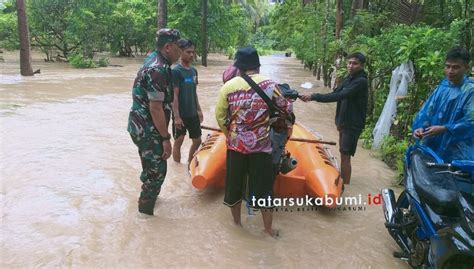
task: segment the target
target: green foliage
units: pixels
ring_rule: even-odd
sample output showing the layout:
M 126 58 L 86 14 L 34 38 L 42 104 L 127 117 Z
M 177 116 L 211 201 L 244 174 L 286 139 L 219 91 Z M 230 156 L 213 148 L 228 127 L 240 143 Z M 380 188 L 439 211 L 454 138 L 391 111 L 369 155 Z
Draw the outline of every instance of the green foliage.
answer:
M 267 37 L 267 33 L 262 29 L 267 29 L 269 28 L 262 27 L 253 35 L 250 41 L 250 45 L 263 49 L 270 50 L 273 48 L 273 41 Z
M 232 46 L 230 46 L 226 48 L 224 54 L 225 52 L 225 54 L 228 58 L 229 59 L 233 59 L 236 52 L 236 48 Z
M 111 29 L 107 28 L 106 18 L 110 17 L 112 4 L 105 1 L 84 0 L 78 1 L 46 0 L 40 1 L 28 1 L 28 15 L 32 45 L 39 46 L 47 55 L 47 59 L 51 58 L 51 51 L 56 50 L 60 52 L 62 56 L 66 58 L 73 53 L 81 53 L 92 59 L 94 52 L 105 48 L 107 39 L 107 34 Z
M 69 58 L 69 62 L 73 67 L 78 68 L 96 68 L 97 66 L 92 59 L 84 57 L 82 54 L 74 54 Z
M 230 47 L 240 47 L 248 44 L 252 27 L 252 21 L 244 8 L 240 5 L 234 5 L 224 6 L 220 0 L 209 0 L 208 9 L 208 19 L 207 19 L 209 46 L 210 50 L 225 51 Z M 201 24 L 201 1 L 174 0 L 168 2 L 168 21 L 169 27 L 177 28 L 181 31 L 184 37 L 192 40 L 198 45 L 196 47 L 198 54 L 201 54 L 202 47 Z
M 133 51 L 132 46 L 138 49 L 142 54 L 154 49 L 154 44 L 157 20 L 156 17 L 156 6 L 153 1 L 129 1 L 131 0 L 118 2 L 113 9 L 111 16 L 106 19 L 107 26 L 110 30 L 108 32 L 108 40 L 110 44 L 111 53 L 122 56 L 132 56 Z
M 423 24 L 403 25 L 395 23 L 394 17 L 398 14 L 393 14 L 389 0 L 371 0 L 368 10 L 358 10 L 355 16 L 349 18 L 350 1 L 344 1 L 344 27 L 339 40 L 334 39 L 335 4 L 330 0 L 331 7 L 326 6 L 327 1 L 314 1 L 303 6 L 302 1 L 290 0 L 274 9 L 270 17 L 272 25 L 267 37 L 274 40 L 273 47 L 282 50 L 289 48 L 293 49 L 298 59 L 302 60 L 307 66 L 317 65 L 327 69 L 332 66 L 335 56 L 356 51 L 364 52 L 367 57 L 366 70 L 369 80 L 369 99 L 368 122 L 361 136 L 366 146 L 372 146 L 372 131 L 378 118 L 381 113 L 389 92 L 389 84 L 392 71 L 400 64 L 410 60 L 415 64 L 415 80 L 409 85 L 408 96 L 397 102 L 398 113 L 390 134 L 386 139 L 383 149 L 384 160 L 401 173 L 403 162 L 403 152 L 410 141 L 411 125 L 414 115 L 443 76 L 444 55 L 449 48 L 461 44 L 472 44 L 467 41 L 472 34 L 472 23 L 466 16 L 468 10 L 460 4 L 466 1 L 454 1 L 452 6 L 446 1 L 426 0 L 423 10 L 437 10 L 439 16 L 435 17 L 428 14 L 424 19 L 432 25 Z M 346 68 L 337 69 L 337 77 L 346 77 Z M 325 37 L 325 25 L 329 21 L 327 31 L 330 35 Z M 433 22 L 444 16 L 437 24 Z
M 396 136 L 389 135 L 384 138 L 380 151 L 382 156 L 382 160 L 387 163 L 390 167 L 396 171 L 398 180 L 401 180 L 403 176 L 403 165 L 404 155 L 406 150 L 408 146 L 408 142 L 405 140 L 399 140 Z
M 329 84 L 329 73 L 335 58 L 330 53 L 328 44 L 334 40 L 335 11 L 333 5 L 327 5 L 328 1 L 314 1 L 303 6 L 302 1 L 294 0 L 288 0 L 274 9 L 271 14 L 270 21 L 273 29 L 269 33 L 269 38 L 273 39 L 273 48 L 277 50 L 285 50 L 290 47 L 299 59 L 307 66 L 311 69 L 318 67 L 322 67 L 325 84 Z
M 13 6 L 13 2 L 8 2 L 0 7 L 0 48 L 11 49 L 19 49 L 19 43 L 17 23 L 17 19 L 16 12 Z
M 363 142 L 363 147 L 367 149 L 369 149 L 371 148 L 373 143 L 373 139 L 372 130 L 374 129 L 375 125 L 375 124 L 371 122 L 366 125 L 366 127 L 362 132 L 360 136 L 360 138 Z
M 106 67 L 108 66 L 110 61 L 108 57 L 102 57 L 98 59 L 97 64 L 98 67 Z
M 437 28 L 425 25 L 393 25 L 381 30 L 381 33 L 373 36 L 359 35 L 354 39 L 350 41 L 350 28 L 343 35 L 342 49 L 349 52 L 358 50 L 366 53 L 368 61 L 366 65 L 366 70 L 369 74 L 373 103 L 369 112 L 368 122 L 366 128 L 361 136 L 370 144 L 372 138 L 371 134 L 376 121 L 381 113 L 388 95 L 391 72 L 395 67 L 408 60 L 414 62 L 415 72 L 414 82 L 409 84 L 407 97 L 397 102 L 397 115 L 392 126 L 389 136 L 385 138 L 381 151 L 383 160 L 397 171 L 398 175 L 402 176 L 403 166 L 403 153 L 411 140 L 411 124 L 416 113 L 443 76 L 444 57 L 447 50 L 452 47 L 459 44 L 461 32 L 467 21 L 456 20 L 451 23 L 449 29 Z
M 352 51 L 356 48 L 367 47 L 366 51 L 369 61 L 367 64 L 371 72 L 369 78 L 377 78 L 379 87 L 374 89 L 374 98 L 375 102 L 373 110 L 373 120 L 376 121 L 381 112 L 389 90 L 388 86 L 392 70 L 397 66 L 405 61 L 410 60 L 414 63 L 415 69 L 415 83 L 410 85 L 407 99 L 400 103 L 398 109 L 404 116 L 398 126 L 399 130 L 400 138 L 407 132 L 413 116 L 418 110 L 422 101 L 426 99 L 442 77 L 445 52 L 450 48 L 458 44 L 460 29 L 463 23 L 458 21 L 454 21 L 449 30 L 435 28 L 428 26 L 414 26 L 398 25 L 389 27 L 380 35 L 373 37 L 360 36 L 349 50 Z
M 94 61 L 93 59 L 86 57 L 81 54 L 74 54 L 69 58 L 69 62 L 73 67 L 78 68 L 89 68 L 106 67 L 108 66 L 110 61 L 108 57 L 100 57 L 98 60 Z
M 89 59 L 93 59 L 95 53 L 103 51 L 110 51 L 112 55 L 127 56 L 146 53 L 155 48 L 155 37 L 157 21 L 157 8 L 156 1 L 138 0 L 120 0 L 116 1 L 74 0 L 69 1 L 57 0 L 43 0 L 39 1 L 27 1 L 27 5 L 32 47 L 38 47 L 45 53 L 47 61 L 52 60 L 58 55 L 67 59 L 70 55 L 80 54 Z M 224 51 L 243 46 L 248 45 L 250 41 L 263 51 L 271 49 L 272 44 L 266 38 L 268 32 L 257 31 L 260 26 L 267 24 L 270 7 L 266 1 L 247 1 L 237 4 L 223 5 L 221 0 L 208 0 L 209 6 L 207 22 L 209 50 Z M 199 55 L 202 49 L 202 30 L 201 1 L 168 0 L 168 27 L 179 29 L 184 37 L 192 40 L 197 44 L 196 48 Z M 18 39 L 16 25 L 16 14 L 13 0 L 1 5 L 0 22 L 0 45 L 5 48 L 18 48 Z

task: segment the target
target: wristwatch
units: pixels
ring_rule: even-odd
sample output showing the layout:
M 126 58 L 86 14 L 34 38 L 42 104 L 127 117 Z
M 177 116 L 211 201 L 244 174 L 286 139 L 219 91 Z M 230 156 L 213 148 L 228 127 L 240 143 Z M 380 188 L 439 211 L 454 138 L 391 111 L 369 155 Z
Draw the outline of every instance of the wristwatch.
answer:
M 171 139 L 171 135 L 169 133 L 165 136 L 161 136 L 162 141 L 170 140 Z

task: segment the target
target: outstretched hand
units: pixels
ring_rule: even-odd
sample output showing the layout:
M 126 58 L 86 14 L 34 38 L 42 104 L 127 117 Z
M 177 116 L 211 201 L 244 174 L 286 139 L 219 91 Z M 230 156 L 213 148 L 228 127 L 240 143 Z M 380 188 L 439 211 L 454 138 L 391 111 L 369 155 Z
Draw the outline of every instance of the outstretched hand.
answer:
M 311 94 L 303 94 L 299 97 L 302 101 L 306 102 L 311 101 Z

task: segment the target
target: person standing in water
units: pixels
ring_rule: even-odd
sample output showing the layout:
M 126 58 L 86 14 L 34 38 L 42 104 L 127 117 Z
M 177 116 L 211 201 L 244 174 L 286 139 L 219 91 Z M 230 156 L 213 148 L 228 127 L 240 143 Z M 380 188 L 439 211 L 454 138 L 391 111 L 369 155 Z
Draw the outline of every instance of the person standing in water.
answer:
M 337 102 L 335 123 L 339 132 L 339 146 L 341 158 L 341 174 L 344 184 L 350 184 L 351 172 L 351 156 L 355 155 L 358 139 L 365 126 L 368 100 L 368 84 L 367 75 L 364 69 L 366 59 L 364 55 L 358 51 L 348 56 L 347 65 L 348 76 L 343 80 L 342 84 L 335 89 L 333 93 L 322 94 L 318 93 L 302 95 L 301 99 L 304 101 L 331 102 Z
M 173 108 L 173 125 L 172 129 L 174 138 L 173 159 L 176 162 L 180 162 L 181 156 L 181 147 L 188 130 L 189 136 L 193 141 L 189 151 L 187 162 L 189 164 L 192 159 L 195 152 L 201 144 L 201 124 L 203 120 L 203 114 L 199 103 L 197 94 L 198 76 L 197 70 L 191 65 L 195 57 L 195 47 L 193 41 L 184 39 L 179 41 L 179 45 L 182 50 L 181 59 L 181 63 L 177 65 L 173 70 L 174 98 L 172 106 Z
M 226 176 L 224 204 L 229 207 L 235 224 L 241 225 L 241 206 L 243 197 L 253 208 L 260 209 L 263 219 L 265 233 L 273 237 L 278 237 L 278 231 L 272 228 L 273 216 L 271 203 L 264 206 L 249 203 L 250 201 L 261 200 L 272 200 L 273 194 L 274 172 L 272 166 L 272 144 L 270 134 L 270 109 L 259 93 L 242 77 L 245 76 L 254 82 L 270 100 L 283 111 L 289 112 L 290 105 L 282 95 L 275 82 L 259 74 L 260 70 L 260 63 L 257 51 L 252 46 L 237 50 L 234 66 L 238 68 L 241 76 L 236 76 L 225 83 L 219 93 L 215 111 L 217 121 L 222 131 L 226 136 L 227 149 L 226 166 Z M 243 192 L 247 188 L 247 193 Z
M 170 66 L 180 58 L 181 50 L 177 43 L 180 38 L 180 32 L 175 29 L 161 29 L 157 32 L 156 45 L 156 50 L 146 58 L 135 79 L 132 92 L 133 101 L 128 120 L 128 130 L 133 142 L 138 148 L 142 169 L 140 177 L 142 188 L 138 202 L 138 211 L 148 215 L 153 215 L 155 203 L 167 172 L 167 160 L 171 155 L 172 148 L 170 141 L 171 136 L 168 132 L 168 126 L 170 118 L 170 105 L 173 99 L 173 90 Z

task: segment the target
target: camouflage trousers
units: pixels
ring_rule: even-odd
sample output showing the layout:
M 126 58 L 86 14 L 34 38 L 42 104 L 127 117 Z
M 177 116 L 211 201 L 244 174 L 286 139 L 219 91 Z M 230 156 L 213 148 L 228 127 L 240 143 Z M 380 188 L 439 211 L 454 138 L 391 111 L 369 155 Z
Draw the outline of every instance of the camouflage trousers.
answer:
M 163 150 L 162 141 L 158 135 L 154 135 L 151 137 L 144 138 L 131 135 L 133 142 L 137 146 L 141 162 L 142 168 L 140 179 L 142 183 L 142 190 L 139 198 L 156 198 L 160 191 L 167 172 L 167 161 L 162 159 Z

